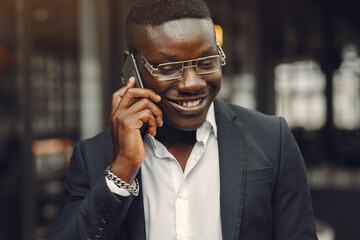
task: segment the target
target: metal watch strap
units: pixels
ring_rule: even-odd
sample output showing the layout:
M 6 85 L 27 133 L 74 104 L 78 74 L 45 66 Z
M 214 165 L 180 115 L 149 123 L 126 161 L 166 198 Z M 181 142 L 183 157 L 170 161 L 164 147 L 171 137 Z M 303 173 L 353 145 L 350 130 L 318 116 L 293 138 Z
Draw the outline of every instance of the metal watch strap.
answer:
M 138 196 L 139 192 L 139 184 L 137 179 L 134 179 L 134 185 L 132 184 L 130 184 L 122 180 L 115 175 L 109 170 L 110 166 L 106 168 L 104 173 L 107 178 L 115 183 L 116 186 L 122 189 L 124 189 L 131 193 L 132 195 L 137 196 Z

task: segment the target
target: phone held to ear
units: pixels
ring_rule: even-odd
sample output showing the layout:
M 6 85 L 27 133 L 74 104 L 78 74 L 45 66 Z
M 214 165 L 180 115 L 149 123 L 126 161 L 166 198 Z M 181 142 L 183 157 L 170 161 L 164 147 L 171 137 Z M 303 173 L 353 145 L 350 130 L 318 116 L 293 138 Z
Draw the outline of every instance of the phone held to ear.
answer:
M 135 58 L 133 54 L 131 53 L 130 52 L 126 59 L 122 69 L 121 76 L 121 85 L 123 86 L 128 82 L 131 77 L 135 77 L 135 87 L 139 88 L 143 88 L 143 85 L 138 68 L 136 64 Z
M 140 73 L 137 66 L 134 55 L 130 52 L 126 59 L 122 69 L 121 76 L 121 86 L 124 86 L 128 82 L 131 77 L 135 77 L 135 87 L 140 88 L 144 88 L 143 85 L 141 78 Z M 140 129 L 143 140 L 145 138 L 148 132 L 148 128 L 146 124 L 142 124 L 144 125 Z M 139 100 L 138 98 L 135 102 Z

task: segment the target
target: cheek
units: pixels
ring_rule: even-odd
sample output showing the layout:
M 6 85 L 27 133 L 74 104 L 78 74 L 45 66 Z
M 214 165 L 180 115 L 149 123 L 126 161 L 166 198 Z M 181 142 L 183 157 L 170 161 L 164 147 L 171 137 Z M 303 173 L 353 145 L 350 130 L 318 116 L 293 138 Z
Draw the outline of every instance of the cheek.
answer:
M 217 73 L 216 73 L 212 76 L 207 78 L 206 80 L 207 84 L 213 87 L 215 96 L 216 96 L 219 91 L 220 91 L 221 87 L 222 78 L 222 74 L 223 73 L 219 72 Z

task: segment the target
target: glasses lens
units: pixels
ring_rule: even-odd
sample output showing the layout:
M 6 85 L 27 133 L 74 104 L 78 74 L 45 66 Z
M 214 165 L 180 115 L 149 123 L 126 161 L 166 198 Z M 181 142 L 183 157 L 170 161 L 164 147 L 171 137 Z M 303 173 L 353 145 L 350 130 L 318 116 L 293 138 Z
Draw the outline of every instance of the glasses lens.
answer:
M 212 73 L 219 70 L 220 68 L 220 56 L 212 56 L 199 60 L 198 59 L 196 70 L 198 74 L 203 74 Z
M 161 81 L 180 78 L 182 77 L 182 64 L 180 63 L 170 63 L 168 64 L 163 64 L 158 66 L 159 75 L 158 76 L 159 80 Z
M 196 67 L 196 72 L 199 74 L 207 74 L 217 72 L 220 68 L 221 67 L 220 56 L 211 56 L 209 57 L 201 58 L 197 60 L 183 61 L 185 62 L 175 63 L 170 63 L 160 64 L 157 69 L 158 69 L 158 79 L 161 81 L 172 80 L 181 78 L 183 73 L 183 68 Z

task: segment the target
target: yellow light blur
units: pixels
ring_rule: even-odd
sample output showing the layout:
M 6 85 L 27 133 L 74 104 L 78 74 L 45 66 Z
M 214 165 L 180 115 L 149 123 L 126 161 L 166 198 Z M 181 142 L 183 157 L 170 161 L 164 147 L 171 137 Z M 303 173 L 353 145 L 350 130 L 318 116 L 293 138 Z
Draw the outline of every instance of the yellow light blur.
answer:
M 216 24 L 214 24 L 215 31 L 216 37 L 217 44 L 218 43 L 219 43 L 221 47 L 223 44 L 223 30 L 221 26 Z

